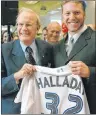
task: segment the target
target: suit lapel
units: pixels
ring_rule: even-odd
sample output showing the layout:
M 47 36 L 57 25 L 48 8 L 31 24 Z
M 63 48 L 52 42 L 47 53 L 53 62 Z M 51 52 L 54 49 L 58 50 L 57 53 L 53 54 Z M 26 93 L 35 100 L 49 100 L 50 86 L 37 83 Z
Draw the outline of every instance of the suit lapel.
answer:
M 44 44 L 44 41 L 42 44 L 41 40 L 35 39 L 37 48 L 38 50 L 39 58 L 41 66 L 42 65 L 44 61 L 45 57 L 47 54 L 46 55 L 47 52 L 45 50 L 46 44 Z
M 65 39 L 68 39 L 66 38 L 68 37 L 64 38 L 63 39 L 61 42 L 60 47 L 61 55 L 64 60 L 63 61 L 65 62 L 63 62 L 65 65 L 68 60 L 68 57 L 66 51 L 65 43 Z
M 68 58 L 70 60 L 72 58 L 84 48 L 87 44 L 86 39 L 85 41 L 84 37 L 81 36 L 75 44 Z
M 22 49 L 20 45 L 20 41 L 18 39 L 15 43 L 14 41 L 12 52 L 12 59 L 16 66 L 20 68 L 23 66 L 26 61 L 25 56 Z
M 91 32 L 92 32 L 90 28 L 88 28 L 85 32 L 81 34 L 81 35 L 76 42 L 68 58 L 68 60 L 70 60 L 77 54 L 85 47 L 88 45 L 87 41 L 85 40 L 90 39 Z

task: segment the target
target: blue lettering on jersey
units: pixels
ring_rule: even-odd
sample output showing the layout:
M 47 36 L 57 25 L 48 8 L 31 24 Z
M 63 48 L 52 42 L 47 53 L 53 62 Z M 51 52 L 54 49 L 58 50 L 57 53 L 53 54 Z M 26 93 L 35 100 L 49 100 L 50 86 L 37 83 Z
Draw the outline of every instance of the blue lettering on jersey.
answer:
M 54 87 L 65 87 L 65 86 L 69 88 L 77 90 L 77 91 L 83 95 L 84 95 L 84 87 L 82 90 L 82 82 L 77 80 L 76 78 L 72 77 L 71 81 L 69 83 L 68 78 L 68 76 L 66 76 L 62 77 L 62 82 L 60 82 L 60 77 L 59 76 L 55 76 L 55 77 L 54 81 L 52 76 L 48 76 L 50 77 L 44 77 L 42 80 L 42 77 L 38 78 L 36 78 L 36 82 L 39 89 L 41 88 Z

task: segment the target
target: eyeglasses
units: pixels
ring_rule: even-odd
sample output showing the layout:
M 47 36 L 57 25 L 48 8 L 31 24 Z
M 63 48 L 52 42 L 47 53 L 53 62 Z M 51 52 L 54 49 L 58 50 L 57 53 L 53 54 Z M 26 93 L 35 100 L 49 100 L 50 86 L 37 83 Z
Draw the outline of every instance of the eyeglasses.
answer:
M 27 24 L 21 23 L 17 23 L 17 26 L 21 28 L 25 25 L 26 28 L 35 28 L 33 27 L 37 24 L 25 23 Z

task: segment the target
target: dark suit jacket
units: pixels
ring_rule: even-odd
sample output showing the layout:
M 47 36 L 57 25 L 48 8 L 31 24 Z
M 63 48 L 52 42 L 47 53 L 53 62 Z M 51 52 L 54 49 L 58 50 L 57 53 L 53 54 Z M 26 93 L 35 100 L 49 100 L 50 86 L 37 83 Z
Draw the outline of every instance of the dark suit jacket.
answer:
M 65 40 L 66 40 L 68 36 L 64 39 L 60 41 L 60 43 L 55 46 L 54 47 L 54 59 L 55 67 L 63 66 L 67 64 L 68 62 L 72 60 L 75 61 L 80 61 L 84 62 L 87 66 L 89 66 L 91 74 L 89 78 L 90 79 L 86 79 L 82 78 L 84 83 L 85 88 L 87 96 L 90 109 L 91 113 L 95 113 L 96 115 L 96 35 L 95 31 L 94 31 L 89 27 L 90 28 L 86 28 L 88 29 L 83 33 L 82 34 L 77 41 L 74 46 L 68 58 L 66 53 L 65 46 Z
M 2 84 L 1 82 L 2 86 L 1 90 L 2 96 L 2 101 L 1 108 L 2 114 L 19 114 L 20 112 L 20 106 L 21 106 L 19 102 L 19 104 L 15 104 L 14 101 L 14 99 L 19 89 L 19 85 L 16 84 L 14 77 L 14 73 L 21 69 L 24 64 L 25 62 L 26 64 L 26 60 L 22 49 L 20 45 L 20 41 L 18 40 L 14 41 L 13 41 L 2 45 L 1 51 L 2 55 L 1 60 L 2 64 L 0 65 L 2 65 L 1 70 L 2 68 Z M 36 39 L 36 44 L 38 51 L 40 59 L 41 65 L 44 66 L 48 66 L 52 67 L 53 66 L 52 53 L 52 49 L 51 44 L 50 46 L 47 42 L 39 40 Z

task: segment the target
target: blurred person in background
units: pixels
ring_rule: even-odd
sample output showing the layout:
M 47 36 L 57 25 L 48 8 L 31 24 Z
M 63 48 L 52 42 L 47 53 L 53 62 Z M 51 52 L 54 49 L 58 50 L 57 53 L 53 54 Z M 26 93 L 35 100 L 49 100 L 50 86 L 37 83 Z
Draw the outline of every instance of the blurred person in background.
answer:
M 6 43 L 12 40 L 13 40 L 13 33 L 11 31 L 9 36 L 8 34 L 8 31 L 6 30 L 2 32 L 2 43 Z
M 60 24 L 57 22 L 52 22 L 48 24 L 47 29 L 47 42 L 52 43 L 50 44 L 55 44 L 59 42 L 60 38 L 61 28 Z
M 47 27 L 44 27 L 42 30 L 42 39 L 46 41 L 47 41 Z

